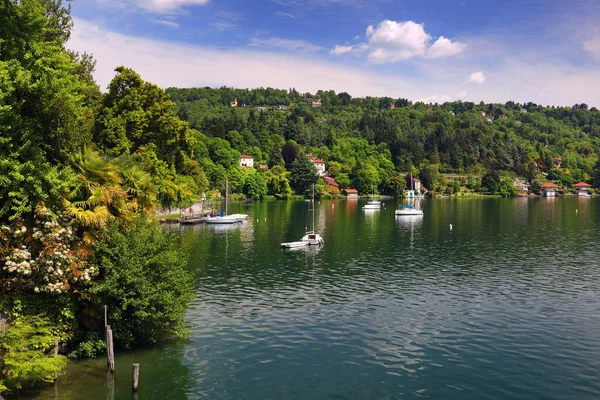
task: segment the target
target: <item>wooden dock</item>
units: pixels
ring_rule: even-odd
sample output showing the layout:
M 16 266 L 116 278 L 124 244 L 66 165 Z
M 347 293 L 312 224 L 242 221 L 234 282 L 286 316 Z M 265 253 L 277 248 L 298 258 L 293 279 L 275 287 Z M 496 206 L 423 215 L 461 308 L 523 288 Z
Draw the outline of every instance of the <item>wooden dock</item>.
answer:
M 180 221 L 180 224 L 185 225 L 195 225 L 205 223 L 207 219 L 206 217 L 192 217 L 194 218 L 189 218 L 185 219 L 185 218 Z

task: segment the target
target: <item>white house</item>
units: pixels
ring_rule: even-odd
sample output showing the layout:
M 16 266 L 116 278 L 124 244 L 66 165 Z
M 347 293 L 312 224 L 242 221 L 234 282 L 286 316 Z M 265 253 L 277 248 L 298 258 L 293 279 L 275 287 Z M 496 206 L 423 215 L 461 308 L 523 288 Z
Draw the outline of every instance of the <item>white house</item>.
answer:
M 253 157 L 248 155 L 241 155 L 240 158 L 240 167 L 253 167 Z
M 317 171 L 320 176 L 324 176 L 325 174 L 325 161 L 321 159 L 312 159 L 313 164 L 317 170 Z
M 313 164 L 318 172 L 319 176 L 324 176 L 326 167 L 325 165 L 325 161 L 321 159 L 316 159 L 311 153 L 307 153 L 306 156 Z
M 574 185 L 573 186 L 577 189 L 578 195 L 578 196 L 583 197 L 589 197 L 590 193 L 587 191 L 593 186 L 589 184 L 584 182 L 580 182 Z
M 559 189 L 559 186 L 553 183 L 547 183 L 542 185 L 542 190 L 544 198 L 545 197 L 556 197 L 556 190 Z
M 311 101 L 310 106 L 312 108 L 320 107 L 322 106 L 322 102 L 320 99 L 316 101 Z

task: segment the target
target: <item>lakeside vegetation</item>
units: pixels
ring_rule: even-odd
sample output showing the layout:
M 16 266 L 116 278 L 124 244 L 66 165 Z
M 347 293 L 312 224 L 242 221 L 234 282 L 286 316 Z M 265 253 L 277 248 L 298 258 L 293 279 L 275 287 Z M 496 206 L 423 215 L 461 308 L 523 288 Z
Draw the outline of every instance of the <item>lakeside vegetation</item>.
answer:
M 406 173 L 417 175 L 429 192 L 450 194 L 461 192 L 514 195 L 513 178 L 524 177 L 535 185 L 550 179 L 568 188 L 580 180 L 600 184 L 600 111 L 582 104 L 571 107 L 545 107 L 531 103 L 481 104 L 458 102 L 431 105 L 390 98 L 353 98 L 348 94 L 329 91 L 301 94 L 294 90 L 209 88 L 163 90 L 124 66 L 119 68 L 104 94 L 93 79 L 95 62 L 90 55 L 72 53 L 65 48 L 72 24 L 69 7 L 58 0 L 7 0 L 0 3 L 0 323 L 0 394 L 50 380 L 65 366 L 67 357 L 93 357 L 104 352 L 104 304 L 108 307 L 117 346 L 129 348 L 185 337 L 184 312 L 192 297 L 193 280 L 177 238 L 164 233 L 154 219 L 157 208 L 187 207 L 205 192 L 224 192 L 226 176 L 235 198 L 288 199 L 304 195 L 315 184 L 320 196 L 338 196 L 341 189 L 352 187 L 363 193 L 401 194 L 406 187 Z M 307 153 L 325 161 L 328 174 L 338 186 L 328 183 L 318 175 Z M 264 163 L 268 169 L 241 168 L 238 161 L 241 154 L 252 155 L 256 165 Z M 61 353 L 55 358 L 50 350 L 58 339 Z M 459 179 L 446 179 L 444 174 L 455 174 Z

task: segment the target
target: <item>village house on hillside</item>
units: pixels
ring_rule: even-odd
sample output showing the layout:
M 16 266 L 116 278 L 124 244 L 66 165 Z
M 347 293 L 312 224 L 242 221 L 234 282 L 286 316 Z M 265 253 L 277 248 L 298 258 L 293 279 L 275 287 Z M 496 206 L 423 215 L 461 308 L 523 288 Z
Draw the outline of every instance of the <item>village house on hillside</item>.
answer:
M 584 182 L 580 182 L 572 186 L 577 189 L 578 196 L 583 197 L 589 197 L 590 195 L 591 194 L 587 191 L 593 186 L 589 184 Z
M 518 191 L 518 195 L 523 196 L 528 194 L 529 190 L 529 186 L 525 180 L 519 179 L 515 179 L 514 181 L 514 185 Z
M 556 190 L 560 187 L 554 183 L 546 183 L 542 185 L 542 193 L 544 197 L 555 197 L 556 195 Z
M 310 106 L 312 108 L 320 107 L 322 106 L 322 102 L 320 99 L 315 101 L 316 100 L 311 101 Z
M 316 159 L 313 155 L 309 153 L 310 154 L 306 154 L 306 157 L 312 162 L 316 169 L 320 177 L 325 175 L 326 164 L 325 166 L 325 161 L 321 159 Z
M 562 157 L 560 156 L 553 158 L 553 163 L 556 168 L 560 168 L 562 163 Z
M 418 179 L 413 177 L 411 183 L 411 178 L 412 177 L 408 176 L 406 178 L 407 188 L 408 189 L 404 190 L 404 195 L 409 198 L 412 198 L 420 193 L 421 189 L 421 180 Z
M 241 155 L 240 158 L 240 167 L 253 167 L 253 157 L 248 155 Z
M 237 99 L 234 99 L 233 103 L 232 101 L 231 103 L 231 107 L 238 107 L 238 103 Z

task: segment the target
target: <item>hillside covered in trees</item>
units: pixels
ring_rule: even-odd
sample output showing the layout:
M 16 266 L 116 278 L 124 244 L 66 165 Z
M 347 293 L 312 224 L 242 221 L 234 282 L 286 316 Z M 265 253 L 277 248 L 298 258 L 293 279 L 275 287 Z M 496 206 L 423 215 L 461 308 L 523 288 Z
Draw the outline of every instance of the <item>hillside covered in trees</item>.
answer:
M 316 183 L 320 196 L 334 195 L 351 186 L 363 192 L 403 193 L 406 172 L 418 175 L 429 192 L 455 192 L 464 188 L 485 193 L 510 194 L 514 176 L 537 181 L 553 180 L 567 187 L 580 180 L 600 184 L 600 112 L 583 104 L 560 108 L 526 104 L 479 104 L 460 102 L 431 105 L 387 98 L 353 98 L 346 93 L 322 92 L 301 94 L 294 90 L 208 88 L 163 90 L 126 67 L 116 67 L 115 76 L 104 93 L 93 79 L 95 62 L 90 55 L 70 52 L 66 47 L 72 25 L 69 8 L 60 0 L 0 0 L 0 394 L 9 393 L 44 380 L 50 382 L 66 365 L 66 357 L 92 357 L 104 351 L 104 305 L 108 306 L 108 316 L 117 347 L 133 348 L 185 336 L 184 312 L 192 296 L 193 278 L 177 239 L 163 232 L 153 218 L 158 208 L 190 206 L 203 192 L 224 190 L 226 176 L 232 189 L 242 197 L 258 199 L 268 195 L 283 199 L 304 194 Z M 307 153 L 325 162 L 328 176 L 321 180 Z M 242 153 L 254 157 L 256 168 L 239 166 Z M 448 172 L 464 178 L 463 187 L 444 178 Z M 54 358 L 54 341 L 60 342 L 60 354 Z
M 397 174 L 411 172 L 421 177 L 427 189 L 437 191 L 451 190 L 443 178 L 444 172 L 472 177 L 471 187 L 483 192 L 494 192 L 503 177 L 521 177 L 530 180 L 553 180 L 567 187 L 578 181 L 596 178 L 598 157 L 600 150 L 600 111 L 581 103 L 570 107 L 548 107 L 531 103 L 488 104 L 456 101 L 442 104 L 426 104 L 405 99 L 377 98 L 352 98 L 349 94 L 330 91 L 300 94 L 296 90 L 264 89 L 201 88 L 187 89 L 168 88 L 167 93 L 177 105 L 177 114 L 200 132 L 196 157 L 213 185 L 221 178 L 215 171 L 215 147 L 221 142 L 233 158 L 241 153 L 252 155 L 256 162 L 266 162 L 270 168 L 277 166 L 290 167 L 297 156 L 308 153 L 327 161 L 328 175 L 336 179 L 341 187 L 353 186 L 366 194 L 374 185 L 381 192 L 392 194 L 398 192 L 403 181 Z

